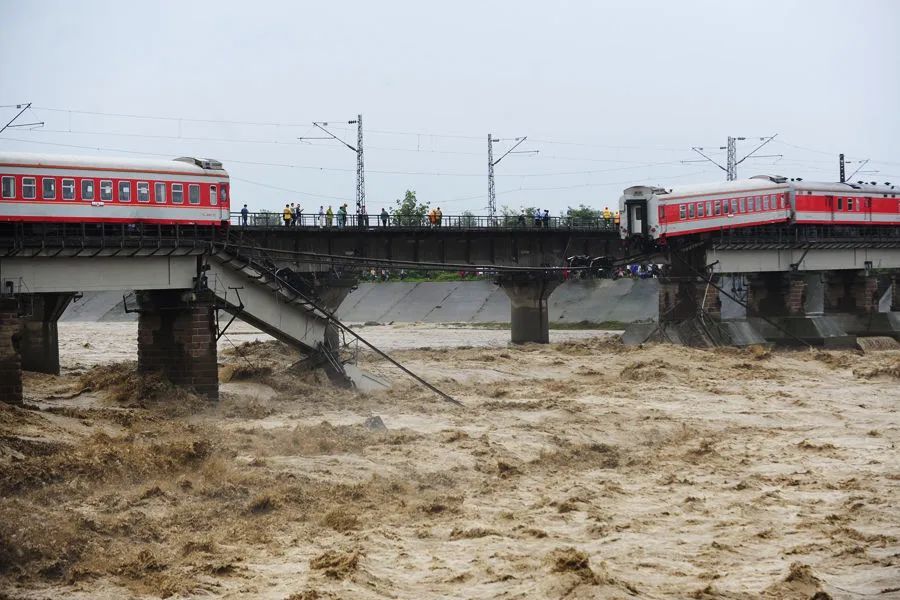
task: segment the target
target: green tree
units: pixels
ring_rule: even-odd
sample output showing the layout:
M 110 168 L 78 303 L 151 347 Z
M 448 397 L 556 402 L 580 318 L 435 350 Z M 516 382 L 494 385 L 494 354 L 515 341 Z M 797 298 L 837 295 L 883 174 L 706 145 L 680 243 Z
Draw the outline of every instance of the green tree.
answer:
M 403 199 L 397 199 L 395 202 L 396 206 L 391 211 L 395 223 L 399 225 L 410 226 L 416 226 L 424 224 L 424 219 L 428 212 L 430 204 L 427 202 L 422 203 L 418 201 L 414 190 L 407 190 Z
M 532 207 L 516 210 L 506 205 L 501 207 L 501 225 L 507 227 L 520 226 L 520 217 L 524 209 L 525 221 L 524 225 L 528 226 L 533 225 L 535 213 L 537 213 L 539 209 Z
M 466 210 L 461 214 L 459 225 L 462 227 L 476 227 L 476 222 L 475 215 L 470 210 Z
M 280 224 L 281 215 L 265 209 L 260 209 L 257 214 L 252 216 L 252 224 L 259 226 L 274 226 Z
M 597 209 L 593 209 L 582 204 L 576 208 L 568 207 L 565 215 L 570 226 L 580 226 L 595 224 L 602 217 L 602 212 Z

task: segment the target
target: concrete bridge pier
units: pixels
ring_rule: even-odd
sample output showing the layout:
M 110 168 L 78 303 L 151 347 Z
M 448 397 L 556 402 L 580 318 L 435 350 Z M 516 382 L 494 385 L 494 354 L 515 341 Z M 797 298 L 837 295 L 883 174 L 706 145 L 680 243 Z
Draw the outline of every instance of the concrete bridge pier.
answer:
M 21 334 L 21 324 L 18 312 L 18 300 L 13 297 L 0 297 L 0 402 L 11 404 L 21 404 L 23 400 L 23 395 L 21 365 L 19 350 Z
M 41 293 L 20 296 L 19 302 L 21 314 L 21 340 L 20 345 L 21 367 L 25 370 L 58 375 L 60 371 L 58 333 L 57 322 L 71 301 L 74 294 L 68 293 Z
M 218 382 L 216 336 L 213 303 L 212 299 L 189 290 L 156 290 L 136 292 L 139 311 L 138 334 L 138 368 L 141 373 L 160 372 L 174 384 L 192 389 L 199 394 L 214 400 L 218 399 Z
M 854 346 L 856 337 L 848 334 L 837 321 L 821 313 L 823 287 L 821 283 L 822 274 L 817 272 L 790 272 L 777 271 L 747 274 L 747 320 L 767 341 L 788 346 L 808 344 L 835 347 Z
M 525 275 L 514 274 L 500 276 L 497 281 L 510 299 L 511 313 L 510 323 L 511 327 L 511 341 L 516 344 L 532 342 L 541 343 L 549 343 L 549 324 L 548 299 L 551 293 L 562 283 L 561 279 L 540 275 Z
M 697 317 L 701 308 L 712 318 L 719 319 L 721 312 L 721 304 L 718 289 L 700 280 L 695 275 L 667 275 L 659 278 L 659 312 L 658 323 L 663 324 L 675 324 L 684 322 Z
M 900 276 L 896 273 L 892 274 L 889 280 L 893 285 L 890 312 L 879 312 L 880 294 L 887 290 L 879 287 L 879 279 L 875 274 L 864 271 L 830 271 L 823 274 L 824 297 L 824 312 L 834 320 L 849 333 L 856 336 L 889 336 L 900 340 L 900 315 L 897 304 L 900 302 L 897 281 Z

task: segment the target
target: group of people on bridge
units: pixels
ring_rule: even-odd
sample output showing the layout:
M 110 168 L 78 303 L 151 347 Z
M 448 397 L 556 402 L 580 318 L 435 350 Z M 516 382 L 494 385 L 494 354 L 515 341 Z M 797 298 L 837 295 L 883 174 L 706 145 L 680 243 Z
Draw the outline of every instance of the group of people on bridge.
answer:
M 598 211 L 600 217 L 584 218 L 572 216 L 551 217 L 548 209 L 536 209 L 526 212 L 523 208 L 517 217 L 509 216 L 488 218 L 475 216 L 468 212 L 459 217 L 450 217 L 450 225 L 469 227 L 489 225 L 546 228 L 558 226 L 583 226 L 587 223 L 596 225 L 600 222 L 607 227 L 618 227 L 620 223 L 620 211 L 611 211 L 607 206 L 603 211 Z M 280 215 L 280 219 L 284 227 L 310 225 L 323 228 L 355 226 L 366 228 L 370 226 L 370 219 L 364 207 L 358 209 L 354 219 L 349 215 L 347 202 L 340 205 L 335 212 L 330 204 L 327 209 L 323 205 L 304 222 L 303 208 L 298 203 L 286 203 Z M 392 215 L 383 207 L 375 222 L 383 227 L 393 226 L 422 226 L 441 227 L 445 218 L 440 207 L 431 209 L 426 215 Z M 240 211 L 239 222 L 241 226 L 249 226 L 252 215 L 253 225 L 275 225 L 279 219 L 279 214 L 266 211 L 258 213 L 251 213 L 245 203 Z

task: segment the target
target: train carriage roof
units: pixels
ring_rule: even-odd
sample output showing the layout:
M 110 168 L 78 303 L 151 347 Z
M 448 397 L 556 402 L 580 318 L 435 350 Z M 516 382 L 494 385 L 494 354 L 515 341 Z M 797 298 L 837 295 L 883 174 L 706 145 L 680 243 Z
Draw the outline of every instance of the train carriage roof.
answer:
M 170 160 L 160 159 L 130 158 L 78 155 L 8 152 L 0 152 L 0 165 L 16 165 L 20 166 L 88 168 L 109 170 L 148 171 L 160 171 L 198 175 L 220 174 L 227 176 L 221 163 L 215 159 L 183 157 Z
M 851 195 L 863 193 L 876 194 L 900 194 L 900 189 L 892 183 L 862 182 L 827 182 L 805 181 L 801 179 L 789 179 L 782 176 L 758 175 L 749 178 L 700 184 L 677 185 L 670 188 L 654 186 L 631 186 L 624 191 L 624 196 L 645 196 L 656 195 L 661 199 L 689 197 L 705 195 L 734 194 L 754 191 L 784 189 L 788 187 L 799 192 L 828 192 Z
M 652 189 L 653 193 L 664 198 L 673 197 L 736 193 L 754 190 L 773 189 L 785 188 L 784 183 L 770 178 L 766 177 L 758 179 L 741 179 L 730 181 L 722 181 L 713 183 L 678 185 L 670 188 L 660 187 L 633 186 L 624 192 L 629 195 L 629 190 L 641 189 L 645 190 Z

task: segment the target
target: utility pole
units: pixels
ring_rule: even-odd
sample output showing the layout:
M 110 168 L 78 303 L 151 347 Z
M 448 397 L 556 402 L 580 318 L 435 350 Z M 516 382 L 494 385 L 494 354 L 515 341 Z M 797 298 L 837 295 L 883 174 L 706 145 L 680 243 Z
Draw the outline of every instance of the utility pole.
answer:
M 514 138 L 515 144 L 495 161 L 493 158 L 493 143 L 501 141 L 499 138 L 494 138 L 492 134 L 488 134 L 488 189 L 489 193 L 488 202 L 488 211 L 490 220 L 492 224 L 496 216 L 495 184 L 494 167 L 502 161 L 508 154 L 537 154 L 540 150 L 515 151 L 515 149 L 527 140 L 527 136 Z
M 8 128 L 23 127 L 32 127 L 36 126 L 39 127 L 45 124 L 43 121 L 30 123 L 14 124 L 15 121 L 27 110 L 31 107 L 32 103 L 28 103 L 16 105 L 16 109 L 20 109 L 18 113 L 0 129 L 0 134 Z
M 357 145 L 353 146 L 340 138 L 327 129 L 329 122 L 314 122 L 311 124 L 327 134 L 327 137 L 298 137 L 297 140 L 314 140 L 333 139 L 339 142 L 349 149 L 356 153 L 357 157 L 356 190 L 356 202 L 357 214 L 360 215 L 366 210 L 365 201 L 365 181 L 364 164 L 363 141 L 363 128 L 362 115 L 358 114 L 357 119 L 348 121 L 347 124 L 357 124 Z
M 759 137 L 761 143 L 745 156 L 739 160 L 736 159 L 736 141 L 745 141 L 747 137 L 738 137 L 728 136 L 726 146 L 719 147 L 719 150 L 726 150 L 727 154 L 725 167 L 704 153 L 704 147 L 692 147 L 692 150 L 702 156 L 704 160 L 681 161 L 682 163 L 701 162 L 710 162 L 714 164 L 722 170 L 726 172 L 726 181 L 732 181 L 737 179 L 737 166 L 749 158 L 781 158 L 782 154 L 770 155 L 763 155 L 753 156 L 756 152 L 775 138 L 777 134 L 767 137 Z
M 839 179 L 840 183 L 845 183 L 846 180 L 845 175 L 845 158 L 842 152 L 839 156 Z

